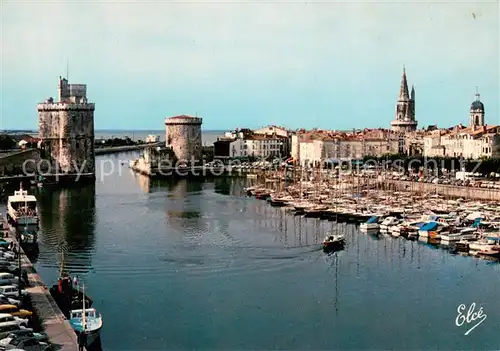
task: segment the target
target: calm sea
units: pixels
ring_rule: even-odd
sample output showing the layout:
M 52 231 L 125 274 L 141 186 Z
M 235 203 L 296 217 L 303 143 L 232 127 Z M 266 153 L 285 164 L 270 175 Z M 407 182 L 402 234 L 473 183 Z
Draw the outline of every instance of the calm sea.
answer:
M 78 275 L 95 302 L 95 306 L 103 315 L 102 345 L 104 350 L 259 350 L 280 349 L 301 350 L 464 349 L 477 350 L 498 348 L 498 329 L 500 314 L 499 264 L 477 258 L 451 254 L 446 248 L 422 242 L 382 236 L 376 237 L 360 233 L 356 226 L 291 216 L 280 209 L 271 207 L 264 201 L 243 196 L 247 179 L 223 178 L 201 181 L 152 181 L 120 165 L 119 160 L 136 158 L 137 152 L 104 156 L 114 162 L 114 173 L 103 178 L 100 167 L 103 157 L 97 157 L 98 179 L 95 185 L 76 189 L 37 192 L 41 213 L 40 253 L 36 267 L 45 282 L 50 285 L 57 280 L 62 251 L 66 268 L 74 275 Z M 482 309 L 488 318 L 465 337 L 466 331 L 475 324 L 456 326 L 457 306 L 474 304 Z M 336 228 L 346 235 L 346 249 L 335 254 L 325 254 L 321 249 L 321 242 L 326 232 Z

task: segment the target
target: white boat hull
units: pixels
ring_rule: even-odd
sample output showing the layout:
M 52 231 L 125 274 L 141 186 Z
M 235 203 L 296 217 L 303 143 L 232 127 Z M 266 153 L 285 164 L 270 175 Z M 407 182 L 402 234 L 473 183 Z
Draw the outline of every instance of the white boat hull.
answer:
M 378 223 L 363 223 L 361 224 L 360 225 L 360 230 L 363 231 L 379 230 L 380 226 Z
M 429 237 L 429 233 L 430 232 L 426 231 L 419 230 L 418 232 L 418 236 L 422 238 L 426 238 Z
M 491 250 L 491 249 L 493 245 L 492 245 L 485 243 L 470 242 L 469 245 L 469 249 L 470 251 L 474 251 Z
M 391 235 L 395 237 L 399 237 L 401 233 L 401 227 L 400 227 L 396 225 L 397 226 L 390 227 L 389 231 Z
M 459 241 L 463 239 L 466 240 L 473 239 L 475 235 L 473 234 L 465 234 L 456 233 L 452 234 L 441 234 L 441 240 L 444 241 L 450 242 Z

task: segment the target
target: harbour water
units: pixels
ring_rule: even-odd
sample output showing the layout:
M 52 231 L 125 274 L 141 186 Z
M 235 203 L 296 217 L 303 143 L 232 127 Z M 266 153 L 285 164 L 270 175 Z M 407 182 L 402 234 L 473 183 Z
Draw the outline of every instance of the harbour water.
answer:
M 103 315 L 102 346 L 104 350 L 246 349 L 494 349 L 498 343 L 497 325 L 500 314 L 498 274 L 500 266 L 494 262 L 452 254 L 442 248 L 422 242 L 382 236 L 376 237 L 360 233 L 355 226 L 292 216 L 259 200 L 244 197 L 245 179 L 221 178 L 203 181 L 151 181 L 143 176 L 133 174 L 118 162 L 136 157 L 137 152 L 96 157 L 98 172 L 96 185 L 80 189 L 41 191 L 38 195 L 41 212 L 40 252 L 36 266 L 45 283 L 52 284 L 57 278 L 62 250 L 66 269 L 79 277 L 94 300 L 94 305 Z M 468 306 L 476 303 L 476 312 L 481 306 L 487 318 L 468 335 L 463 335 L 479 321 L 456 326 L 457 309 L 460 304 Z M 326 232 L 334 228 L 345 233 L 347 242 L 344 250 L 330 255 L 323 253 L 320 244 Z M 115 173 L 100 178 L 103 157 L 114 162 Z

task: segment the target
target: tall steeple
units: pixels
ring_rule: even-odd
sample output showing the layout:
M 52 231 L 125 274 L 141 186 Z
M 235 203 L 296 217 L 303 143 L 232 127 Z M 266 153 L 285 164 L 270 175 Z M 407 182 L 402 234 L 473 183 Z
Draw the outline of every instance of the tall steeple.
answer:
M 403 74 L 402 76 L 400 89 L 399 96 L 398 100 L 408 100 L 409 98 L 409 93 L 407 79 L 405 70 L 405 66 L 403 64 Z

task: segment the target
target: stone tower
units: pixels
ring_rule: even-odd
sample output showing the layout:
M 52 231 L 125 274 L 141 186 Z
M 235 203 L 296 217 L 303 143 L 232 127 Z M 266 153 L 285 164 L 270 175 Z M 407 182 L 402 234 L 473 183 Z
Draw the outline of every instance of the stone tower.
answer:
M 395 119 L 391 122 L 392 130 L 394 131 L 403 133 L 407 132 L 416 131 L 418 123 L 415 119 L 415 90 L 412 85 L 411 94 L 409 93 L 407 79 L 405 69 L 403 66 L 403 74 L 402 76 L 400 90 L 397 102 L 396 107 Z
M 174 152 L 177 159 L 188 162 L 197 161 L 201 161 L 202 153 L 202 136 L 201 132 L 202 118 L 183 115 L 167 118 L 165 122 L 166 126 L 166 146 L 171 147 Z
M 483 103 L 480 100 L 480 95 L 478 91 L 476 89 L 476 100 L 471 104 L 470 111 L 470 123 L 469 125 L 474 128 L 477 127 L 484 126 L 485 124 L 485 112 Z
M 37 105 L 39 121 L 39 146 L 42 150 L 43 157 L 50 161 L 53 173 L 86 173 L 90 176 L 95 177 L 94 130 L 94 103 L 88 103 L 86 96 L 86 85 L 80 84 L 68 84 L 67 79 L 60 77 L 58 88 L 58 101 L 54 102 L 53 98 L 49 98 L 43 103 Z

